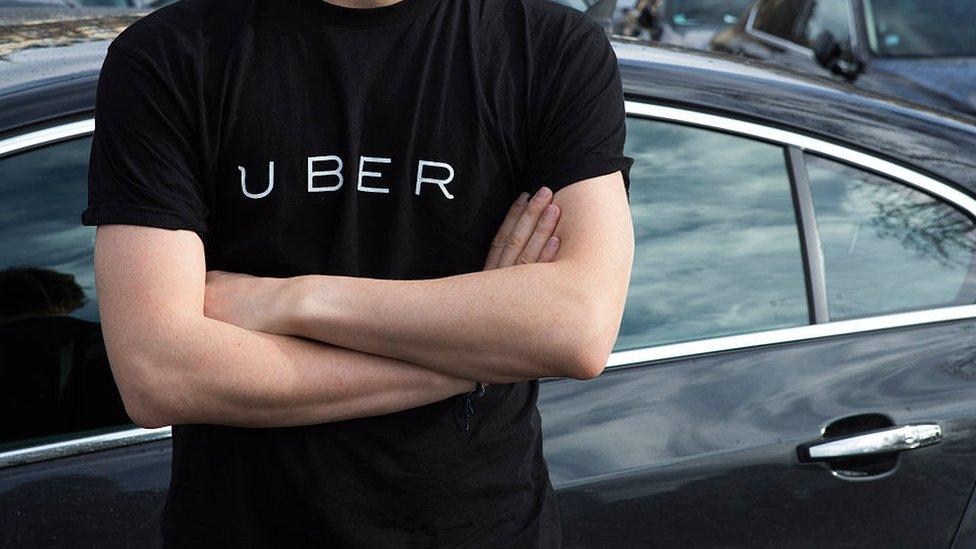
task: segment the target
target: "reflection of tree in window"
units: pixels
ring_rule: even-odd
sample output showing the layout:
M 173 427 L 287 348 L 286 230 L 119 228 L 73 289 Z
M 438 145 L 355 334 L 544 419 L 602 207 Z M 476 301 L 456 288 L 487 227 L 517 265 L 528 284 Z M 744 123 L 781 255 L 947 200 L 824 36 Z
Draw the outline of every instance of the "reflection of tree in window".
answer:
M 904 186 L 881 185 L 876 182 L 862 181 L 855 182 L 853 191 L 870 195 L 876 214 L 868 221 L 881 238 L 892 238 L 898 240 L 906 249 L 911 250 L 919 257 L 929 257 L 946 266 L 969 266 L 970 256 L 976 248 L 976 232 L 971 221 L 960 212 L 933 198 L 926 197 L 921 199 L 919 192 Z
M 76 283 L 73 275 L 58 272 L 48 269 L 29 267 L 9 268 L 0 272 L 0 322 L 4 322 L 37 316 L 45 316 L 66 315 L 80 308 L 86 301 L 82 288 Z
M 971 219 L 957 209 L 934 197 L 916 189 L 859 169 L 807 154 L 807 165 L 824 258 L 830 315 L 836 319 L 976 302 L 976 227 Z

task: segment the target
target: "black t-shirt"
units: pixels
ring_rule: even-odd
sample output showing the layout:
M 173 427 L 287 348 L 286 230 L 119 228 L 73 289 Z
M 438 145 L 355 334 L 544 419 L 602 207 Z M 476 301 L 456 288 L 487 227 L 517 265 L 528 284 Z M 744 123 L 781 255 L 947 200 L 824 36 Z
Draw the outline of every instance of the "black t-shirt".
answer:
M 554 191 L 580 180 L 621 170 L 626 178 L 631 160 L 622 155 L 625 132 L 622 90 L 614 54 L 601 27 L 574 10 L 544 0 L 405 0 L 388 7 L 362 10 L 337 7 L 320 0 L 186 0 L 152 13 L 123 32 L 110 46 L 99 82 L 85 224 L 131 224 L 198 231 L 204 241 L 208 268 L 270 276 L 291 276 L 311 273 L 397 279 L 435 278 L 480 270 L 492 237 L 517 193 L 549 185 Z M 459 425 L 460 397 L 390 415 L 301 427 L 254 429 L 182 424 L 174 427 L 172 481 L 162 520 L 163 535 L 171 545 L 211 542 L 241 545 L 434 546 L 558 547 L 561 526 L 543 455 L 536 382 L 493 385 L 475 404 L 468 430 Z

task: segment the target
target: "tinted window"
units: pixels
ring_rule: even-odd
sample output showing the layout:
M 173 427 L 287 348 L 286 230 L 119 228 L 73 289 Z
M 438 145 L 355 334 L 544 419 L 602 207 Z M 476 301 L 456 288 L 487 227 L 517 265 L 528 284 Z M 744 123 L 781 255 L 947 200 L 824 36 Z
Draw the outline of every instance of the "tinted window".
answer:
M 972 221 L 958 210 L 925 193 L 867 172 L 808 154 L 807 165 L 825 264 L 829 315 L 833 320 L 974 302 L 976 298 L 974 263 L 976 235 Z
M 782 148 L 726 134 L 657 121 L 629 119 L 627 153 L 635 159 L 630 196 L 637 245 L 630 287 L 617 349 L 624 349 L 808 324 L 809 315 L 796 218 Z
M 971 0 L 863 0 L 868 39 L 871 50 L 878 56 L 976 56 L 976 3 Z
M 849 8 L 846 0 L 813 0 L 810 5 L 808 16 L 797 41 L 806 46 L 812 46 L 819 35 L 825 31 L 830 32 L 838 42 L 843 43 L 850 38 Z
M 0 159 L 0 193 L 5 198 L 0 208 L 0 448 L 29 444 L 30 440 L 128 423 L 107 363 L 98 320 L 92 265 L 94 230 L 80 225 L 80 214 L 86 202 L 86 177 L 91 138 L 80 138 Z
M 761 2 L 757 10 L 753 25 L 756 30 L 784 39 L 790 39 L 799 19 L 802 14 L 804 2 L 800 0 L 766 0 Z

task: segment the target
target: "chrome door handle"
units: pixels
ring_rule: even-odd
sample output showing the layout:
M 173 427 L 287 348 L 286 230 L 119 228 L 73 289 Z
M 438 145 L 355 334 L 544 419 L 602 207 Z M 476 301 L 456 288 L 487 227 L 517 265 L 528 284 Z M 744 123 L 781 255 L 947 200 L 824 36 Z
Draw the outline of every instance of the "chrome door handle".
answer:
M 933 423 L 913 424 L 876 430 L 840 438 L 823 440 L 800 445 L 797 449 L 799 459 L 804 462 L 823 461 L 831 461 L 875 454 L 898 452 L 927 446 L 942 442 L 942 430 L 939 424 Z

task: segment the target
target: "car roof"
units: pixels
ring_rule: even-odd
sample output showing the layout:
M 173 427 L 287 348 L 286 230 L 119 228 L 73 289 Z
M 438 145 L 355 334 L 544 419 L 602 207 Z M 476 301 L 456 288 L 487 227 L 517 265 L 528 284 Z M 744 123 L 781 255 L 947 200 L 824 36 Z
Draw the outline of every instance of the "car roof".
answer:
M 976 193 L 976 160 L 970 152 L 976 149 L 976 121 L 930 110 L 857 89 L 830 79 L 810 76 L 744 59 L 617 38 L 613 39 L 627 98 L 703 110 L 810 134 L 912 166 L 938 178 L 957 183 Z M 121 9 L 0 9 L 0 35 L 7 37 L 0 45 L 0 135 L 30 124 L 87 113 L 93 109 L 96 77 L 110 40 L 146 12 Z
M 858 89 L 833 79 L 804 74 L 742 58 L 620 39 L 614 41 L 627 99 L 641 100 L 719 114 L 814 136 L 912 167 L 944 181 L 957 184 L 976 194 L 976 158 L 971 152 L 976 149 L 976 119 L 935 111 L 894 98 Z
M 95 73 L 99 70 L 108 44 L 119 32 L 143 15 L 144 11 L 121 9 L 46 9 L 10 8 L 0 10 L 0 65 L 0 96 L 14 93 L 27 88 L 42 86 L 47 83 Z

